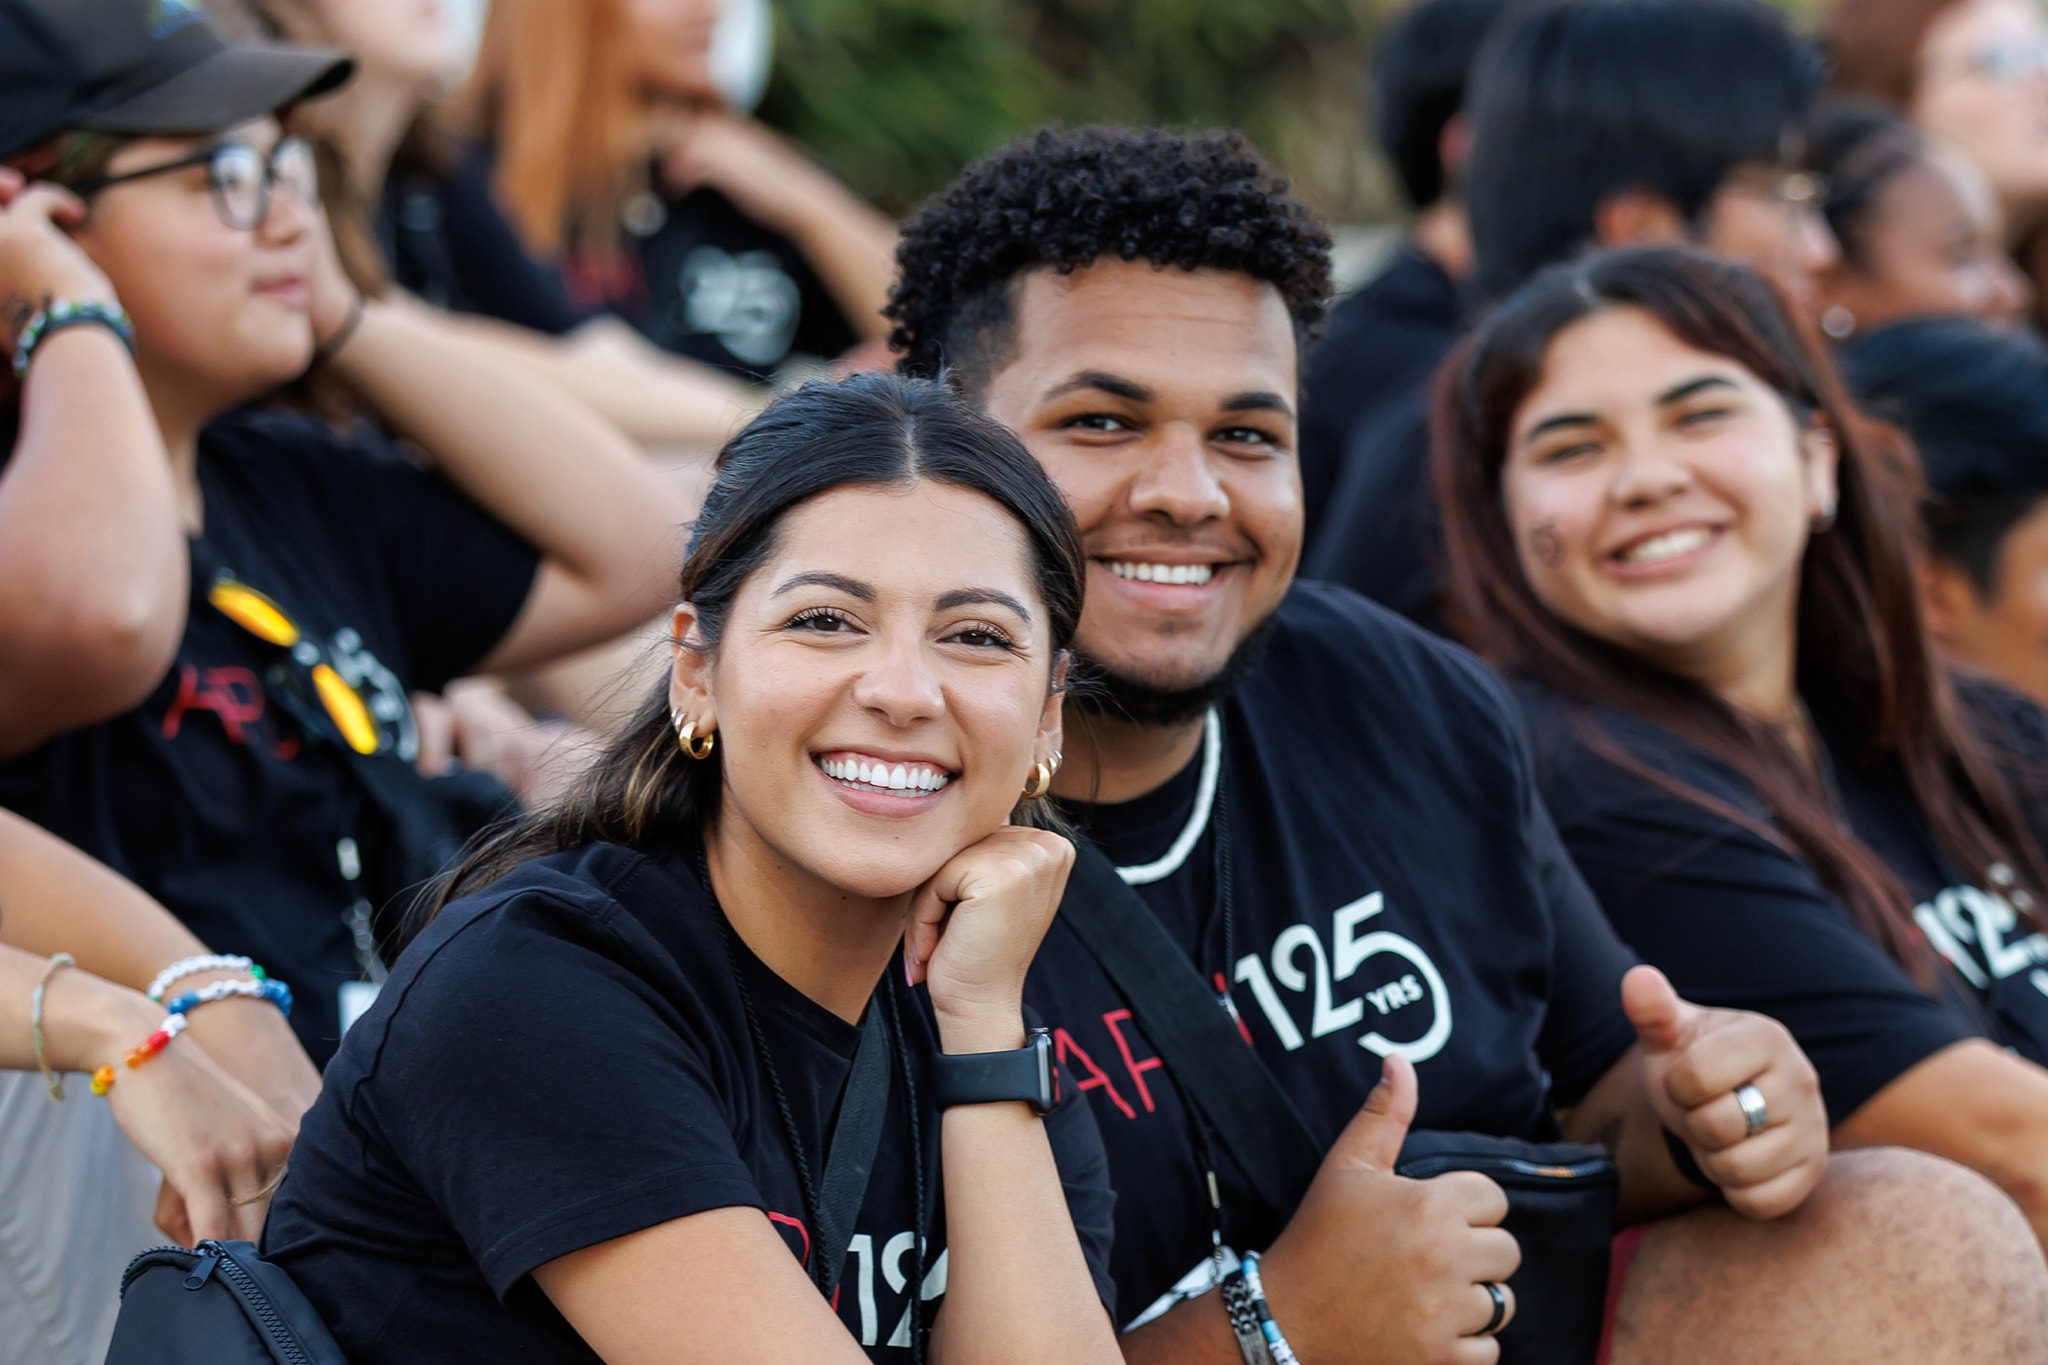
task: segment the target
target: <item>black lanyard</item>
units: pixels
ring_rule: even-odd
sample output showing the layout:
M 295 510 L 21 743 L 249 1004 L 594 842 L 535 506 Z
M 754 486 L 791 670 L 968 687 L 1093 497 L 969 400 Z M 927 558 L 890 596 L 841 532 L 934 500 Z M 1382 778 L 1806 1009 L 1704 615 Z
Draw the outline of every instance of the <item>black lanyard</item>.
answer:
M 814 1181 L 810 1158 L 751 996 L 733 928 L 712 887 L 706 856 L 699 850 L 698 871 L 720 925 L 728 965 L 739 994 L 752 1043 L 770 1087 L 797 1174 L 814 1252 L 809 1269 L 814 1286 L 835 1307 L 843 1263 L 876 1160 L 891 1081 L 891 1034 L 903 1068 L 910 1121 L 910 1156 L 916 1200 L 917 1273 L 911 1280 L 910 1311 L 913 1358 L 922 1361 L 921 1323 L 926 1227 L 921 1123 L 906 1048 L 893 966 L 869 1001 L 838 1115 L 830 1132 L 822 1181 Z

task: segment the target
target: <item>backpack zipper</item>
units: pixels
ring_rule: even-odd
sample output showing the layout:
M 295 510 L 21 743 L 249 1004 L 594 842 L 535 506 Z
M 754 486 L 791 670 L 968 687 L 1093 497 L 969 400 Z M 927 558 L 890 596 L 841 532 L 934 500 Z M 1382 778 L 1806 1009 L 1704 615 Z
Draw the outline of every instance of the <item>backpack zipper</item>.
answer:
M 256 1317 L 262 1330 L 289 1365 L 315 1365 L 295 1341 L 284 1320 L 247 1270 L 243 1267 L 216 1242 L 208 1241 L 200 1244 L 208 1253 L 217 1256 L 219 1269 Z
M 183 1288 L 197 1292 L 216 1271 L 224 1277 L 252 1315 L 274 1351 L 290 1365 L 316 1365 L 294 1339 L 284 1318 L 279 1314 L 252 1275 L 234 1259 L 218 1241 L 203 1240 L 196 1249 L 167 1245 L 148 1249 L 134 1256 L 122 1275 L 120 1291 L 124 1297 L 136 1277 L 153 1262 L 165 1257 L 189 1262 Z

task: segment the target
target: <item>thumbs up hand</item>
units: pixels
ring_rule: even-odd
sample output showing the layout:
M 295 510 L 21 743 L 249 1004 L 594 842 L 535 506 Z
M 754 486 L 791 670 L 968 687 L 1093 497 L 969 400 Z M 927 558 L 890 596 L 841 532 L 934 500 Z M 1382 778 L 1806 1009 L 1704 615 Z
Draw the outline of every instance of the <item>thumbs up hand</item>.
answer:
M 1731 1208 L 1754 1219 L 1774 1218 L 1797 1208 L 1817 1185 L 1826 1167 L 1829 1145 L 1828 1122 L 1814 1069 L 1787 1030 L 1775 1020 L 1749 1012 L 1704 1008 L 1683 1000 L 1660 971 L 1639 965 L 1622 982 L 1623 1007 L 1637 1030 L 1648 1099 L 1659 1121 L 1689 1149 L 1703 1172 L 1720 1188 Z M 1743 1100 L 1764 1116 L 1754 1133 Z
M 1455 1172 L 1419 1182 L 1392 1173 L 1417 1107 L 1418 1086 L 1413 1066 L 1403 1057 L 1389 1056 L 1380 1082 L 1330 1149 L 1299 1209 L 1262 1259 L 1269 1304 L 1301 1359 L 1355 1365 L 1380 1362 L 1454 1360 L 1480 1365 L 1498 1360 L 1498 1343 L 1473 1336 L 1491 1319 L 1494 1300 L 1482 1284 L 1506 1282 L 1519 1265 L 1520 1253 L 1512 1235 L 1498 1226 L 1508 1211 L 1507 1197 L 1495 1182 L 1475 1172 Z

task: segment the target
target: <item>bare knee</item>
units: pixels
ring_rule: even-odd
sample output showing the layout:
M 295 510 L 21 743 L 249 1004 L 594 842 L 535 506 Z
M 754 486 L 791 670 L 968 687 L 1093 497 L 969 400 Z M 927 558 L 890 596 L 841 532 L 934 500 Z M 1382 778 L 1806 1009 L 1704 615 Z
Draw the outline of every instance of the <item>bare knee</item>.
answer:
M 1696 1211 L 1662 1224 L 1645 1242 L 1624 1294 L 1617 1326 L 1616 1361 L 1826 1361 L 1929 1359 L 2042 1365 L 2048 1361 L 2048 1266 L 2022 1214 L 1994 1185 L 1967 1169 L 1925 1154 L 1892 1148 L 1837 1154 L 1821 1187 L 1798 1213 L 1769 1223 L 1751 1222 L 1719 1208 Z

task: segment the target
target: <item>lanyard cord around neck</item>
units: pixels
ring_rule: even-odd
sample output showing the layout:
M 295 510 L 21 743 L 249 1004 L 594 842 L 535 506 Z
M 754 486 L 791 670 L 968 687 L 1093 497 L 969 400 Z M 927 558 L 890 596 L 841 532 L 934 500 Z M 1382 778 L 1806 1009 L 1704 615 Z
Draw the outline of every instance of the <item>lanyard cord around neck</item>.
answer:
M 796 1168 L 807 1227 L 814 1237 L 823 1231 L 821 1203 L 805 1145 L 749 989 L 738 951 L 737 934 L 712 887 L 706 854 L 699 849 L 698 873 L 718 920 L 729 969 L 740 997 L 750 1039 L 769 1083 L 781 1127 Z M 908 1328 L 913 1365 L 924 1365 L 922 1308 L 929 1224 L 921 1132 L 921 1118 L 893 970 L 885 973 L 881 1004 L 870 998 L 868 1008 L 886 1008 L 904 1081 L 914 1198 L 915 1274 L 909 1280 L 910 1291 Z M 836 1311 L 838 1286 L 824 1283 L 827 1258 L 822 1247 L 813 1247 L 809 1269 L 811 1280 Z
M 1201 924 L 1194 955 L 1200 968 L 1220 921 L 1222 955 L 1217 988 L 1220 1007 L 1242 1028 L 1241 1020 L 1230 993 L 1229 977 L 1234 949 L 1234 890 L 1230 806 L 1224 780 L 1224 754 L 1220 717 L 1213 707 L 1205 718 L 1202 764 L 1194 806 L 1188 821 L 1163 857 L 1149 864 L 1115 869 L 1127 886 L 1154 884 L 1180 871 L 1205 832 L 1213 826 L 1213 900 Z M 1211 1254 L 1218 1282 L 1225 1272 L 1223 1207 L 1212 1138 L 1200 1109 L 1184 1093 L 1183 1098 L 1210 1209 Z

